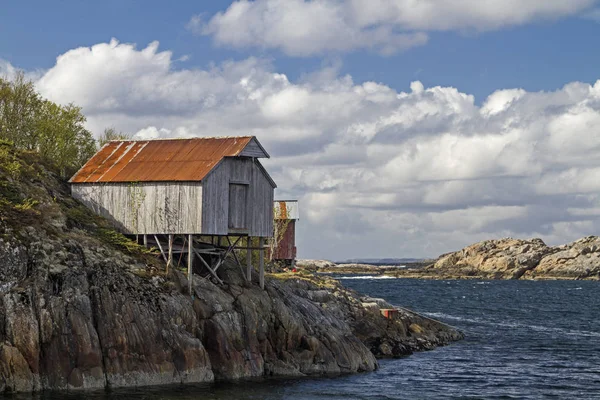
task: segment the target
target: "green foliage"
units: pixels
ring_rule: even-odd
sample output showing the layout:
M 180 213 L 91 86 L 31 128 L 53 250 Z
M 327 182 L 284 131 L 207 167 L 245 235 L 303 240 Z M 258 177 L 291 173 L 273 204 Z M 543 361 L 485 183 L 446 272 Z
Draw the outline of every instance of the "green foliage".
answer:
M 54 163 L 58 167 L 62 177 L 68 177 L 80 168 L 94 153 L 96 148 L 93 136 L 84 126 L 86 120 L 82 113 L 80 108 L 73 105 L 62 106 L 42 98 L 35 90 L 33 83 L 25 79 L 24 74 L 19 74 L 13 81 L 0 80 L 0 140 L 7 141 L 13 144 L 17 149 L 37 151 L 46 159 Z
M 98 147 L 103 147 L 107 143 L 113 140 L 126 140 L 131 139 L 131 135 L 121 132 L 116 131 L 116 129 L 112 127 L 104 129 L 103 135 L 98 138 Z
M 4 142 L 0 144 L 0 170 L 5 173 L 8 177 L 14 179 L 18 179 L 20 175 L 21 171 L 21 163 L 16 159 L 12 153 L 14 147 L 8 142 Z
M 81 229 L 89 230 L 93 229 L 97 223 L 101 222 L 99 217 L 91 212 L 86 208 L 81 207 L 70 207 L 65 210 L 64 211 L 67 217 L 70 226 L 74 226 Z
M 129 239 L 122 234 L 112 229 L 108 228 L 98 228 L 97 233 L 98 237 L 106 243 L 114 246 L 120 248 L 124 249 L 131 253 L 144 254 L 152 254 L 156 253 L 151 249 L 148 249 Z
M 39 203 L 40 202 L 31 198 L 27 198 L 23 200 L 23 202 L 14 206 L 18 211 L 26 211 L 33 210 L 34 206 L 38 205 Z
M 114 230 L 105 219 L 93 213 L 93 212 L 81 205 L 68 208 L 64 211 L 67 217 L 69 225 L 85 230 L 91 233 L 107 244 L 132 253 L 141 254 L 154 254 L 155 252 L 140 245 Z

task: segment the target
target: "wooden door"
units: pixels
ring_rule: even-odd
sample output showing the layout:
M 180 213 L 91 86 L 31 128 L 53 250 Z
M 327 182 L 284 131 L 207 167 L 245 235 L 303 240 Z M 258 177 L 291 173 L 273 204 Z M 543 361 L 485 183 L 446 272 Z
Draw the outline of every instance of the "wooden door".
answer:
M 228 226 L 230 230 L 248 230 L 248 221 L 247 214 L 248 202 L 249 184 L 237 184 L 231 183 L 229 186 L 229 219 Z

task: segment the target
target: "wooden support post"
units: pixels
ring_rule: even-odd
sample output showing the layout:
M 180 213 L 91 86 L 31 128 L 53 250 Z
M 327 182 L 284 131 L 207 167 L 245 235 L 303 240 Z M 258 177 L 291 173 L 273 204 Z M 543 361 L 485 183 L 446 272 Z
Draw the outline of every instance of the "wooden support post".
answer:
M 238 242 L 240 242 L 242 237 L 240 235 L 238 238 L 232 245 L 232 243 L 228 235 L 227 237 L 227 241 L 229 245 L 229 248 L 234 257 L 236 263 L 240 269 L 242 276 L 246 279 L 242 265 L 235 251 Z
M 246 256 L 247 272 L 246 270 L 247 275 L 247 279 L 250 283 L 252 279 L 252 274 L 251 253 L 251 248 L 250 250 L 251 244 L 251 239 L 248 235 L 247 240 L 247 251 Z
M 193 247 L 192 234 L 188 235 L 188 273 L 187 271 L 188 278 L 188 285 L 189 293 L 191 296 L 192 292 L 192 273 L 193 251 Z
M 173 246 L 173 234 L 169 234 L 168 237 L 168 256 L 166 269 L 166 273 L 168 276 L 169 268 L 171 267 L 173 260 L 172 254 Z
M 159 239 L 157 235 L 153 235 L 158 247 L 165 262 L 167 263 L 168 261 L 167 257 L 163 249 Z
M 185 252 L 185 248 L 187 240 L 187 239 L 186 235 L 182 235 L 183 241 L 179 255 L 177 266 L 177 268 L 180 268 L 182 261 L 183 256 Z
M 216 273 L 216 270 L 213 270 L 206 262 L 202 257 L 200 253 L 195 249 L 193 249 L 194 253 L 197 255 L 200 260 L 217 281 L 219 283 L 222 285 L 223 285 L 223 281 L 220 279 Z
M 264 290 L 264 247 L 263 249 L 264 243 L 264 238 L 260 236 L 259 241 L 259 248 L 260 246 L 259 255 L 259 280 L 260 288 Z
M 240 238 L 232 245 L 228 237 L 227 238 L 228 242 L 229 241 L 230 245 L 227 250 L 223 253 L 224 252 L 220 252 L 219 256 L 219 260 L 213 270 L 215 274 L 218 269 L 224 262 L 227 257 L 233 250 L 235 246 L 240 239 Z M 234 257 L 237 259 L 234 252 Z M 220 243 L 220 238 L 219 241 Z
M 147 249 L 148 245 L 147 236 L 145 233 L 143 236 L 143 243 L 144 247 L 146 247 Z

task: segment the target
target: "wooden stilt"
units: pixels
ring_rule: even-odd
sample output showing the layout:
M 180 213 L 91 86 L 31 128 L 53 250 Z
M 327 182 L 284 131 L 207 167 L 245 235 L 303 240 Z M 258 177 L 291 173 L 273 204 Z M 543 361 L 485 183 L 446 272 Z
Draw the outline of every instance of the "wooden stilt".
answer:
M 251 238 L 247 236 L 247 247 L 246 260 L 247 268 L 246 272 L 248 281 L 251 282 L 252 278 L 252 274 L 251 253 L 251 248 L 250 250 L 251 244 Z
M 227 237 L 227 241 L 229 245 L 230 250 L 233 255 L 236 262 L 241 271 L 242 275 L 246 279 L 242 265 L 235 251 L 238 242 L 240 242 L 242 237 L 240 236 L 233 244 L 231 241 L 228 235 Z
M 159 239 L 158 239 L 157 235 L 153 235 L 159 249 L 163 258 L 166 263 L 168 262 L 167 257 L 164 251 Z
M 188 235 L 188 274 L 187 272 L 188 278 L 188 285 L 189 292 L 190 296 L 192 293 L 192 267 L 193 257 L 192 234 Z
M 260 236 L 259 241 L 259 249 L 260 247 L 259 254 L 259 282 L 261 289 L 264 289 L 264 247 L 263 249 L 264 243 L 264 238 Z
M 178 268 L 180 267 L 185 250 L 187 239 L 185 235 L 182 235 L 183 239 L 183 242 L 178 260 L 177 267 Z
M 173 256 L 172 252 L 173 248 L 173 234 L 169 234 L 168 237 L 168 256 L 166 270 L 166 274 L 168 274 L 170 266 L 172 265 L 173 259 L 172 255 Z
M 144 247 L 148 247 L 147 235 L 145 233 L 143 236 L 143 243 Z
M 200 253 L 197 250 L 193 249 L 194 253 L 197 255 L 200 260 L 217 281 L 218 282 L 222 285 L 223 285 L 223 281 L 218 277 L 216 273 L 206 262 L 202 257 Z
M 220 252 L 219 260 L 213 270 L 216 274 L 216 272 L 221 265 L 222 265 L 229 254 L 232 253 L 240 238 L 233 244 L 232 245 L 228 238 L 227 236 L 227 240 L 230 242 L 230 246 L 228 248 L 224 253 Z M 234 257 L 237 259 L 234 252 Z M 219 241 L 220 243 L 220 238 Z

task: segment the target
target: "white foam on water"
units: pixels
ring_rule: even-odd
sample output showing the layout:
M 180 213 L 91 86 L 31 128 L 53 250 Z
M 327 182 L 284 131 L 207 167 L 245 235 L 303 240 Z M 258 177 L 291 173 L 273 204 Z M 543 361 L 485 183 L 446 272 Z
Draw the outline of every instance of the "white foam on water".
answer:
M 508 321 L 496 322 L 478 318 L 469 318 L 456 316 L 437 312 L 430 313 L 424 312 L 420 314 L 433 318 L 469 322 L 479 324 L 513 328 L 521 328 L 551 334 L 558 334 L 567 336 L 586 337 L 600 337 L 600 332 L 566 329 L 557 327 L 553 327 L 534 325 L 528 325 L 509 322 Z
M 354 280 L 370 280 L 389 279 L 399 279 L 391 276 L 377 275 L 369 275 L 367 276 L 345 276 L 337 277 L 337 279 Z
M 421 312 L 421 314 L 422 314 L 429 317 L 438 319 L 445 319 L 475 323 L 485 323 L 485 321 L 480 319 L 474 319 L 456 316 L 443 313 L 435 312 L 430 313 L 426 312 Z

